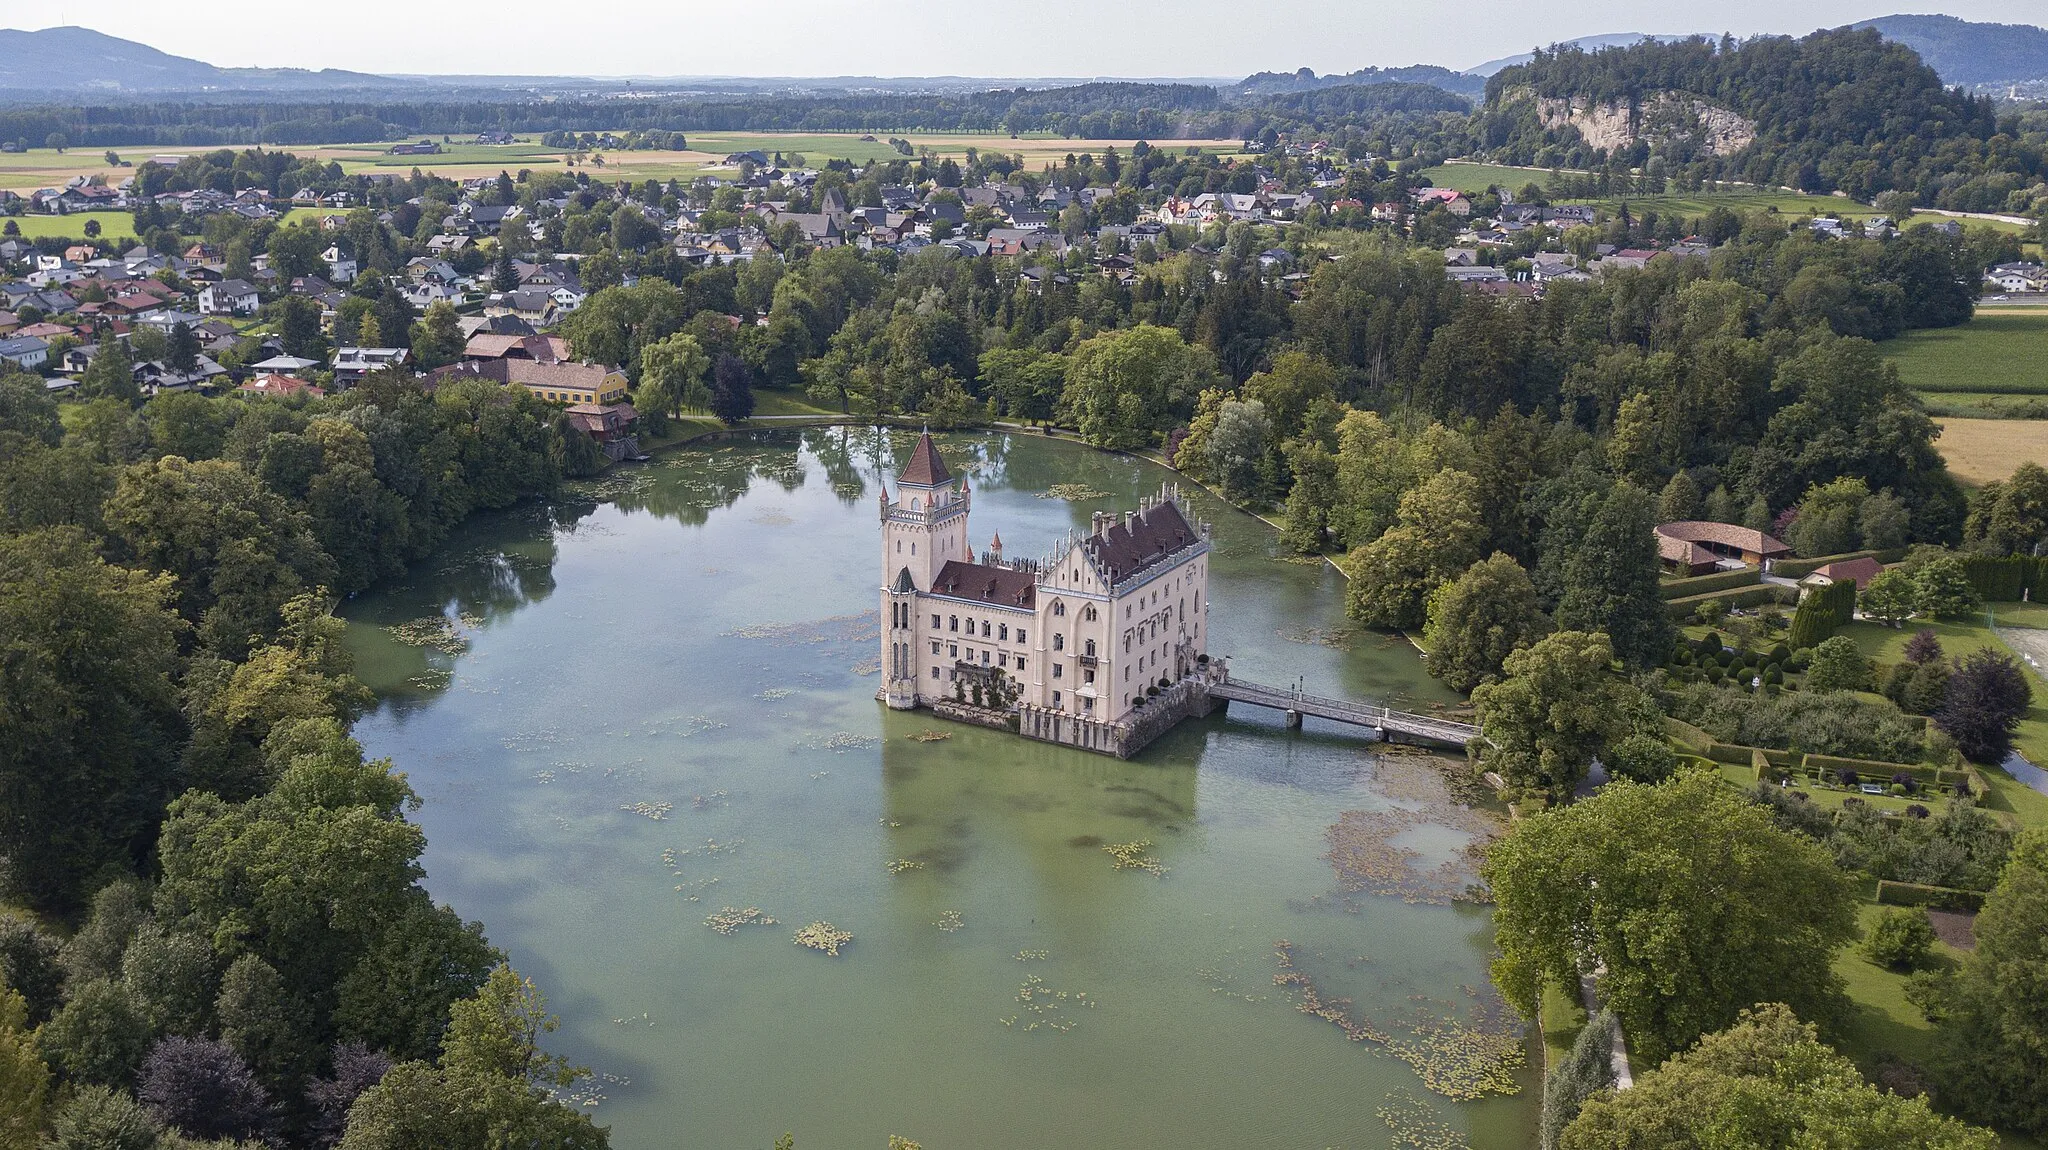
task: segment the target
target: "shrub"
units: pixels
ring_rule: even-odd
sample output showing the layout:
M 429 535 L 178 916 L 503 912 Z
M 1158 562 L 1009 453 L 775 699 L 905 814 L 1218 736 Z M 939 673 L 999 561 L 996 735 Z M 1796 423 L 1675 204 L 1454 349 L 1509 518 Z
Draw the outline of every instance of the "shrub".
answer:
M 1912 804 L 1907 807 L 1905 812 L 1908 817 L 1916 819 L 1927 819 L 1931 813 L 1928 807 L 1918 804 Z
M 1907 971 L 1918 969 L 1926 965 L 1936 938 L 1929 916 L 1923 907 L 1904 908 L 1894 907 L 1885 910 L 1863 942 L 1863 953 L 1873 962 L 1894 970 Z
M 1615 1083 L 1612 1065 L 1613 1015 L 1604 1010 L 1589 1018 L 1577 1037 L 1567 1058 L 1548 1075 L 1544 1084 L 1539 1145 L 1541 1150 L 1556 1150 L 1560 1134 L 1580 1112 L 1587 1099 L 1611 1090 Z
M 1858 785 L 1859 779 L 1857 772 L 1847 767 L 1837 769 L 1836 774 L 1837 780 L 1842 786 L 1853 787 Z
M 1816 647 L 1808 675 L 1807 686 L 1814 691 L 1861 690 L 1870 685 L 1871 670 L 1869 661 L 1863 656 L 1853 640 L 1846 636 L 1836 636 L 1825 640 Z
M 1896 788 L 1901 788 L 1900 793 L 1911 793 L 1918 788 L 1918 781 L 1910 774 L 1901 772 L 1893 775 L 1890 783 Z

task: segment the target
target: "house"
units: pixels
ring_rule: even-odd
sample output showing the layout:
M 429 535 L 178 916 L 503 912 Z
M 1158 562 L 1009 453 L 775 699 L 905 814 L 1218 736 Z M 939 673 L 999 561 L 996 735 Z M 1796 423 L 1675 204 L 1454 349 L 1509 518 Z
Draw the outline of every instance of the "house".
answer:
M 570 360 L 570 349 L 566 339 L 557 335 L 505 334 L 479 332 L 468 339 L 463 352 L 463 359 L 477 361 L 501 359 L 524 359 L 546 363 L 562 362 Z
M 1867 588 L 1872 579 L 1885 570 L 1884 564 L 1871 556 L 1855 559 L 1832 562 L 1818 568 L 1800 580 L 1801 596 L 1815 588 L 1830 586 L 1841 581 L 1853 582 L 1860 591 Z
M 530 360 L 502 358 L 489 360 L 467 360 L 438 369 L 429 374 L 429 385 L 435 385 L 465 379 L 485 379 L 508 387 L 518 386 L 546 401 L 568 405 L 584 404 L 603 405 L 621 403 L 627 398 L 628 382 L 623 372 L 596 364 L 573 362 L 546 363 Z
M 198 306 L 202 315 L 224 315 L 245 316 L 253 314 L 258 310 L 260 303 L 256 287 L 238 278 L 206 286 L 200 293 Z
M 341 347 L 333 353 L 332 362 L 334 383 L 337 388 L 345 388 L 354 385 L 373 372 L 387 368 L 404 366 L 411 354 L 408 348 Z
M 357 276 L 359 268 L 357 262 L 353 257 L 344 255 L 338 244 L 328 246 L 321 256 L 329 271 L 331 281 L 341 283 L 349 283 Z
M 1681 575 L 1706 574 L 1722 567 L 1762 566 L 1767 569 L 1770 561 L 1790 554 L 1791 548 L 1785 543 L 1754 529 L 1710 521 L 1676 521 L 1655 526 L 1661 561 L 1668 570 Z
M 134 378 L 146 395 L 206 389 L 228 375 L 227 370 L 206 355 L 200 355 L 192 371 L 179 371 L 160 361 L 147 361 L 134 366 Z
M 1986 272 L 1985 282 L 2003 292 L 2014 293 L 2048 292 L 2048 270 L 2041 263 L 2020 262 L 1999 265 Z
M 494 293 L 485 300 L 485 315 L 490 317 L 510 315 L 537 326 L 550 326 L 558 317 L 559 307 L 546 290 L 522 290 L 508 293 Z
M 1440 206 L 1453 215 L 1462 218 L 1469 217 L 1472 209 L 1471 201 L 1459 191 L 1447 188 L 1425 188 L 1416 190 L 1414 196 L 1418 211 L 1428 211 L 1435 207 Z
M 34 336 L 13 336 L 0 340 L 0 362 L 9 363 L 23 371 L 37 372 L 46 364 L 49 345 L 45 340 Z
M 607 458 L 616 462 L 640 454 L 637 434 L 633 427 L 638 413 L 627 403 L 601 404 L 578 403 L 569 407 L 566 413 L 571 423 L 596 441 Z
M 302 396 L 316 398 L 325 396 L 324 390 L 305 381 L 291 376 L 273 373 L 266 373 L 240 385 L 236 392 L 245 398 L 289 398 Z
M 320 361 L 311 359 L 280 354 L 249 365 L 249 370 L 262 374 L 273 374 L 290 376 L 302 371 L 320 366 Z

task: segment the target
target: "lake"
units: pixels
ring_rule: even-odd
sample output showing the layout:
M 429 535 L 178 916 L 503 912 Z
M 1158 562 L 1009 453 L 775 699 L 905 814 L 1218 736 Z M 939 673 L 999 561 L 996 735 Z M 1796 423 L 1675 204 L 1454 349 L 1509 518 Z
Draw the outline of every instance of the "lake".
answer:
M 355 729 L 370 755 L 390 757 L 421 793 L 428 889 L 487 930 L 563 1019 L 551 1047 L 596 1072 L 582 1100 L 622 1150 L 765 1147 L 787 1130 L 800 1148 L 883 1147 L 892 1132 L 936 1150 L 996 1147 L 1385 1147 L 1395 1144 L 1502 1149 L 1529 1145 L 1538 1102 L 1533 1041 L 1488 987 L 1488 911 L 1464 897 L 1473 845 L 1493 820 L 1453 803 L 1431 758 L 1311 720 L 1289 733 L 1277 713 L 1242 708 L 1183 726 L 1128 763 L 881 707 L 879 688 L 877 483 L 907 458 L 911 437 L 835 428 L 777 432 L 678 450 L 535 504 L 475 519 L 405 582 L 346 605 L 358 670 L 382 701 Z M 1347 626 L 1341 577 L 1326 565 L 1281 558 L 1270 527 L 1197 492 L 1195 510 L 1215 522 L 1210 646 L 1243 678 L 1423 708 L 1455 703 L 1404 641 Z M 948 463 L 972 476 L 974 546 L 999 529 L 1010 555 L 1037 555 L 1096 510 L 1122 510 L 1172 476 L 1154 465 L 1039 436 L 975 434 L 940 438 Z M 793 942 L 814 921 L 852 936 L 835 956 Z

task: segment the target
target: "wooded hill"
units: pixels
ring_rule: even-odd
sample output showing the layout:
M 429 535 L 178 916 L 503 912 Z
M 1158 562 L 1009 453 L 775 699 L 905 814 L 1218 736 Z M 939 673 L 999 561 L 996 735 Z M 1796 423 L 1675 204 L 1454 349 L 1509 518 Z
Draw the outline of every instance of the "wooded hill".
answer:
M 1478 143 L 1504 162 L 1591 168 L 1617 158 L 1631 167 L 1705 165 L 1701 174 L 1817 193 L 1843 191 L 1862 200 L 1895 188 L 1916 191 L 1925 204 L 1962 181 L 1987 180 L 2007 189 L 2033 184 L 2045 171 L 2041 141 L 2003 138 L 1993 101 L 1945 87 L 1940 76 L 1912 51 L 1872 30 L 1836 29 L 1799 38 L 1761 37 L 1744 42 L 1699 38 L 1590 52 L 1569 48 L 1538 53 L 1529 64 L 1505 69 L 1488 82 L 1487 101 L 1474 123 Z M 1654 139 L 1641 133 L 1624 149 L 1594 149 L 1569 125 L 1545 127 L 1537 102 L 1544 99 L 1621 104 L 1633 110 L 1665 92 L 1697 97 L 1755 123 L 1755 143 L 1730 156 L 1710 156 L 1698 137 L 1675 131 Z

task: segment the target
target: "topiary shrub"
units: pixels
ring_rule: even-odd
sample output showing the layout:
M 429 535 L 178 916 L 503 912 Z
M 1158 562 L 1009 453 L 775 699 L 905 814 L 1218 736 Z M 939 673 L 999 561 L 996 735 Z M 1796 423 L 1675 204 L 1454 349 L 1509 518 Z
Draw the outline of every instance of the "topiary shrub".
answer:
M 1865 939 L 1862 948 L 1864 954 L 1874 963 L 1898 971 L 1916 970 L 1926 965 L 1937 937 L 1925 908 L 1886 908 Z
M 1858 785 L 1859 779 L 1857 772 L 1850 768 L 1843 767 L 1836 770 L 1836 778 L 1839 784 L 1845 787 L 1854 787 Z

